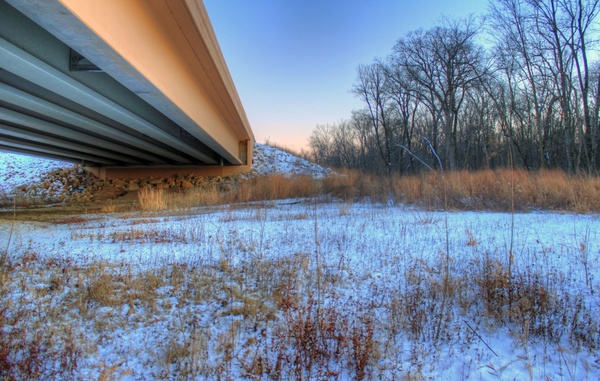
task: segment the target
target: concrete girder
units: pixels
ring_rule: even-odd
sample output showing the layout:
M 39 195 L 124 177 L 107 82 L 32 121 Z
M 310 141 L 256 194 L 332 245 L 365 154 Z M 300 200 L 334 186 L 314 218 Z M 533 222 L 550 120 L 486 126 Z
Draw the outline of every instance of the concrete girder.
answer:
M 76 126 L 91 133 L 96 133 L 129 145 L 155 154 L 180 163 L 190 163 L 188 159 L 174 152 L 169 151 L 163 148 L 115 129 L 82 115 L 69 110 L 25 92 L 14 88 L 6 84 L 0 83 L 0 100 L 10 104 L 18 106 L 66 123 Z
M 0 142 L 3 138 L 3 135 L 27 141 L 27 140 L 65 149 L 94 155 L 98 157 L 102 157 L 126 164 L 136 165 L 140 165 L 145 162 L 137 160 L 115 153 L 106 151 L 57 138 L 42 134 L 24 130 L 16 127 L 10 126 L 0 123 Z
M 68 151 L 57 148 L 43 146 L 30 142 L 26 142 L 16 139 L 0 137 L 0 145 L 17 148 L 34 152 L 38 152 L 55 157 L 61 156 L 67 158 L 72 158 L 68 161 L 73 161 L 78 160 L 75 162 L 87 161 L 93 163 L 105 165 L 118 165 L 118 162 L 90 155 L 80 154 L 73 156 L 73 151 Z
M 131 149 L 96 137 L 72 130 L 62 126 L 8 109 L 0 107 L 0 121 L 8 122 L 17 125 L 21 125 L 34 130 L 44 133 L 63 137 L 68 139 L 79 140 L 82 142 L 116 152 L 120 152 L 124 154 L 140 158 L 149 161 L 155 160 L 156 158 L 148 154 Z
M 206 164 L 218 164 L 214 159 L 188 145 L 172 135 L 114 102 L 35 57 L 0 37 L 0 54 L 3 58 L 1 67 L 20 77 L 37 84 L 74 102 L 88 108 L 96 111 L 132 129 L 149 136 L 190 156 Z

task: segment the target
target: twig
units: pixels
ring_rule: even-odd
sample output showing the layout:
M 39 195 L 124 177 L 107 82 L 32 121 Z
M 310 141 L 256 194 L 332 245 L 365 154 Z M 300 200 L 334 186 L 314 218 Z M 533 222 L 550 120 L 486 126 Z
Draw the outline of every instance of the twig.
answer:
M 499 357 L 497 353 L 486 343 L 483 339 L 469 324 L 466 320 L 464 322 L 481 341 L 492 353 L 498 357 Z
M 441 160 L 437 154 L 431 143 L 427 138 L 428 137 L 423 137 L 423 138 L 428 144 L 433 154 L 436 158 L 440 167 L 440 170 L 443 170 L 443 166 L 441 162 Z
M 0 256 L 0 266 L 4 266 L 7 262 L 8 258 L 8 253 L 10 246 L 13 234 L 15 224 L 16 216 L 16 199 L 14 199 L 13 202 L 13 217 L 11 225 L 11 227 L 8 239 L 6 248 L 2 256 Z

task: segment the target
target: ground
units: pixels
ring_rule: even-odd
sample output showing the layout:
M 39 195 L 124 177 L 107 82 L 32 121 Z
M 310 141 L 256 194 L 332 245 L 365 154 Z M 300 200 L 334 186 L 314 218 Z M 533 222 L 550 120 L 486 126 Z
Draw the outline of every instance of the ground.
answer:
M 400 204 L 343 201 L 328 197 L 314 197 L 188 208 L 182 211 L 100 213 L 85 203 L 73 206 L 62 205 L 58 214 L 50 207 L 37 207 L 34 215 L 22 219 L 30 210 L 8 208 L 0 218 L 0 239 L 6 246 L 1 275 L 0 341 L 8 351 L 0 351 L 1 377 L 22 378 L 24 369 L 39 372 L 38 379 L 125 380 L 172 379 L 268 379 L 507 380 L 536 379 L 561 380 L 600 380 L 600 229 L 598 214 L 461 212 L 427 210 Z

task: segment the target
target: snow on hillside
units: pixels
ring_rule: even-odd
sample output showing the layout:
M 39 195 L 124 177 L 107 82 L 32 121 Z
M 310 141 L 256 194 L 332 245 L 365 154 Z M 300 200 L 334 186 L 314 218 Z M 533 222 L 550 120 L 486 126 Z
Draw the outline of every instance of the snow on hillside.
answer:
M 38 181 L 47 173 L 64 168 L 72 168 L 75 164 L 67 162 L 9 153 L 0 152 L 0 195 L 8 195 L 12 194 L 15 188 L 21 185 L 28 184 Z
M 287 176 L 301 175 L 310 176 L 319 179 L 327 177 L 331 175 L 331 170 L 320 166 L 274 147 L 256 142 L 255 147 L 253 168 L 250 175 L 272 175 L 279 174 Z

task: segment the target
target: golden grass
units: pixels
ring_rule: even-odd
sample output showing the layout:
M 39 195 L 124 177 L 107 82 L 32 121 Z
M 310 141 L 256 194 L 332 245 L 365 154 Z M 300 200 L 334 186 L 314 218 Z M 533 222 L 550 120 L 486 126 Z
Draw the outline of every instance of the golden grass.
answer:
M 522 170 L 498 169 L 494 170 L 443 172 L 431 172 L 420 175 L 406 176 L 393 175 L 385 177 L 346 171 L 344 176 L 324 180 L 324 189 L 332 195 L 346 199 L 367 198 L 376 201 L 393 201 L 397 203 L 415 204 L 423 207 L 440 209 L 447 208 L 462 210 L 491 210 L 510 211 L 513 206 L 517 210 L 543 209 L 548 210 L 561 210 L 577 212 L 600 212 L 600 178 L 589 176 L 568 176 L 563 171 L 549 170 L 537 172 L 529 172 Z
M 144 187 L 138 191 L 138 199 L 140 207 L 143 211 L 155 212 L 160 211 L 167 209 L 166 192 L 161 189 L 156 189 L 149 187 Z
M 419 175 L 403 176 L 398 175 L 382 176 L 351 171 L 345 171 L 326 179 L 319 180 L 304 176 L 287 177 L 281 175 L 265 176 L 214 184 L 178 191 L 167 191 L 145 187 L 138 192 L 140 210 L 154 212 L 170 209 L 184 209 L 200 206 L 222 205 L 258 201 L 327 196 L 349 201 L 354 201 L 366 199 L 377 202 L 389 202 L 410 204 L 431 209 L 486 210 L 509 211 L 513 209 L 522 211 L 536 209 L 582 212 L 600 212 L 600 178 L 589 176 L 568 176 L 563 171 L 551 170 L 529 172 L 522 170 L 495 169 L 477 171 L 431 172 Z
M 141 188 L 138 192 L 138 201 L 141 211 L 158 212 L 166 210 L 183 210 L 200 206 L 225 205 L 235 203 L 246 203 L 256 201 L 269 201 L 281 199 L 318 196 L 321 192 L 321 182 L 305 176 L 287 177 L 280 175 L 257 177 L 249 179 L 239 179 L 234 182 L 214 183 L 179 191 L 173 190 L 167 191 L 150 187 Z

